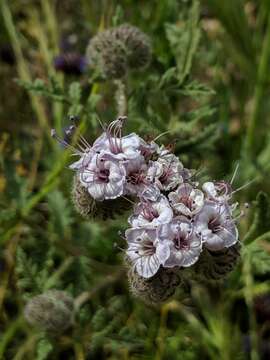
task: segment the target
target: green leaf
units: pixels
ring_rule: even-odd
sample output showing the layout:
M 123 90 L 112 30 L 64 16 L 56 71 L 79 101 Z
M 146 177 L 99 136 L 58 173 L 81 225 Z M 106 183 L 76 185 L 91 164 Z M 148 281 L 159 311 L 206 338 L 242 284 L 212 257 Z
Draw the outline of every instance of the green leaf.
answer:
M 195 0 L 192 7 L 190 10 L 188 20 L 184 23 L 180 19 L 178 24 L 166 24 L 165 31 L 166 29 L 166 34 L 176 61 L 178 73 L 178 77 L 181 84 L 185 80 L 191 69 L 192 63 L 193 58 L 195 54 L 199 43 L 200 37 L 200 29 L 198 25 L 199 21 L 199 2 Z
M 30 259 L 20 246 L 17 248 L 16 265 L 16 273 L 18 278 L 17 283 L 18 287 L 23 291 L 23 298 L 27 298 L 31 295 L 36 294 L 42 292 L 42 284 L 39 283 L 40 278 L 38 276 L 39 271 L 38 270 L 37 264 L 33 262 L 31 258 Z
M 190 134 L 190 138 L 186 140 L 179 140 L 175 148 L 175 154 L 179 154 L 183 152 L 189 152 L 192 148 L 192 152 L 200 151 L 204 149 L 208 149 L 212 147 L 213 144 L 217 139 L 219 135 L 218 129 L 216 124 L 210 124 L 196 134 Z
M 56 190 L 52 192 L 47 196 L 49 208 L 50 210 L 52 223 L 54 232 L 59 235 L 60 238 L 63 238 L 69 229 L 69 227 L 72 223 L 73 219 L 71 215 L 71 209 L 66 198 L 65 198 L 61 192 Z
M 185 85 L 185 86 L 181 92 L 183 95 L 192 97 L 205 96 L 210 96 L 215 94 L 215 91 L 211 88 L 205 84 L 203 84 L 194 80 Z
M 37 344 L 37 355 L 36 360 L 46 360 L 50 354 L 52 352 L 53 348 L 52 344 L 46 338 L 42 338 Z
M 243 256 L 245 256 L 245 253 L 248 251 L 251 264 L 251 267 L 253 274 L 258 275 L 265 275 L 266 273 L 270 273 L 270 257 L 269 255 L 258 242 L 255 241 L 244 247 L 243 248 Z

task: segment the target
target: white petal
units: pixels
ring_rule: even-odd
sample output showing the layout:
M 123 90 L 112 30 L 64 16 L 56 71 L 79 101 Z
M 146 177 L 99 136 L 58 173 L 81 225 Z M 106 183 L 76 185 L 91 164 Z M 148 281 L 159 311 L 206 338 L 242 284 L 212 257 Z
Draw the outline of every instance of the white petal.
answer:
M 143 277 L 146 278 L 150 278 L 156 274 L 160 266 L 160 263 L 156 255 L 154 253 L 154 255 L 146 257 L 143 257 L 139 258 L 135 264 L 135 268 L 138 274 Z

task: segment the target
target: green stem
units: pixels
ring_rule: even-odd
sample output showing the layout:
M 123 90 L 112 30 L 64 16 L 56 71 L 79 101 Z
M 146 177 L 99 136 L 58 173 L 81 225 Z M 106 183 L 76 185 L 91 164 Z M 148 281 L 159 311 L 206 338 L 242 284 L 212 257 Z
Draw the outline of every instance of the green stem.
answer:
M 250 258 L 250 254 L 248 253 L 247 253 L 244 260 L 243 267 L 243 276 L 245 284 L 244 293 L 246 304 L 248 309 L 249 317 L 250 336 L 251 340 L 251 360 L 259 360 L 258 349 L 258 345 L 257 326 L 253 303 L 253 278 L 252 274 Z
M 32 82 L 31 75 L 25 60 L 23 54 L 18 34 L 15 27 L 11 13 L 6 0 L 1 0 L 0 4 L 1 6 L 1 10 L 4 23 L 8 34 L 10 38 L 11 44 L 16 58 L 17 64 L 17 68 L 20 79 L 26 82 Z M 40 100 L 34 95 L 30 93 L 29 95 L 32 106 L 37 116 L 38 121 L 40 126 L 44 131 L 47 137 L 51 143 L 52 141 L 50 136 L 49 125 L 48 127 L 46 112 L 44 107 Z
M 258 140 L 256 136 L 256 129 L 258 126 L 263 99 L 265 87 L 264 79 L 268 77 L 270 56 L 270 13 L 268 17 L 266 34 L 264 38 L 262 51 L 258 68 L 257 79 L 254 96 L 254 108 L 250 120 L 248 124 L 246 137 L 245 150 L 249 158 L 255 158 L 256 154 L 255 150 L 257 146 Z
M 57 282 L 62 276 L 69 268 L 73 262 L 74 261 L 74 257 L 71 256 L 64 260 L 64 261 L 61 265 L 54 273 L 46 282 L 44 286 L 44 290 L 47 290 L 53 287 L 54 287 Z
M 3 359 L 3 356 L 5 352 L 7 346 L 10 341 L 14 336 L 15 334 L 23 324 L 23 316 L 19 317 L 13 322 L 10 325 L 2 336 L 1 340 L 0 341 L 0 359 Z

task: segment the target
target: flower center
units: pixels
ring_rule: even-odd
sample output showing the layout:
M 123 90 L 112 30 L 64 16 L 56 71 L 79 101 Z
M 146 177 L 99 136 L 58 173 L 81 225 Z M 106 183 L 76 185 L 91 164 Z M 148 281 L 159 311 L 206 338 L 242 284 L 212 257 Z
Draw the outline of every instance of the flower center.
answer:
M 210 220 L 208 222 L 208 227 L 213 233 L 217 233 L 220 229 L 221 224 L 220 223 L 220 219 L 217 217 L 212 217 L 214 218 L 210 218 Z
M 148 238 L 146 239 L 145 239 L 141 245 L 141 246 L 140 250 L 138 250 L 135 252 L 139 255 L 144 256 L 151 256 L 155 254 L 156 250 L 156 249 L 153 244 L 153 241 Z
M 127 177 L 127 182 L 133 184 L 131 185 L 136 185 L 144 183 L 145 179 L 145 173 L 143 171 L 139 171 L 137 172 L 131 172 Z
M 188 209 L 189 207 L 189 210 L 192 210 L 194 202 L 189 196 L 183 195 L 185 196 L 181 196 L 180 199 L 180 203 L 184 204 Z
M 189 250 L 190 246 L 189 245 L 189 236 L 188 234 L 184 234 L 180 232 L 180 233 L 177 234 L 173 240 L 174 242 L 174 246 L 176 250 Z
M 151 222 L 154 219 L 159 217 L 159 214 L 157 210 L 153 208 L 153 206 L 152 205 L 147 203 L 148 204 L 145 204 L 142 211 L 143 217 L 147 220 Z
M 172 169 L 170 165 L 169 166 L 163 165 L 163 170 L 162 174 L 159 178 L 159 181 L 163 184 L 167 182 L 169 177 L 173 174 L 173 173 Z
M 101 169 L 103 170 L 99 170 L 98 175 L 98 179 L 102 182 L 108 183 L 109 181 L 109 177 L 110 173 L 109 169 Z

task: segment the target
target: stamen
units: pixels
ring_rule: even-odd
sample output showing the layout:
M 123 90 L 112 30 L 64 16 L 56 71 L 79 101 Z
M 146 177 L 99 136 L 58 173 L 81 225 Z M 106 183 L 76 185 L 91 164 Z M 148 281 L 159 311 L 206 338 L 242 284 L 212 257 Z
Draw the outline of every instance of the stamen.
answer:
M 247 187 L 257 180 L 258 179 L 254 179 L 250 181 L 237 189 L 232 192 L 231 195 L 232 195 L 241 190 Z
M 232 177 L 230 183 L 232 186 L 234 179 L 235 181 L 235 178 L 237 174 L 239 167 L 239 163 L 237 163 L 237 164 Z
M 81 157 L 82 153 L 82 152 L 78 150 L 73 146 L 71 145 L 66 141 L 60 138 L 57 134 L 55 129 L 51 129 L 51 136 L 57 140 L 63 147 L 71 149 L 76 155 L 80 155 Z
M 162 133 L 155 138 L 154 139 L 153 141 L 155 142 L 160 138 L 165 135 L 171 132 L 171 130 L 167 130 L 169 131 L 166 131 Z

